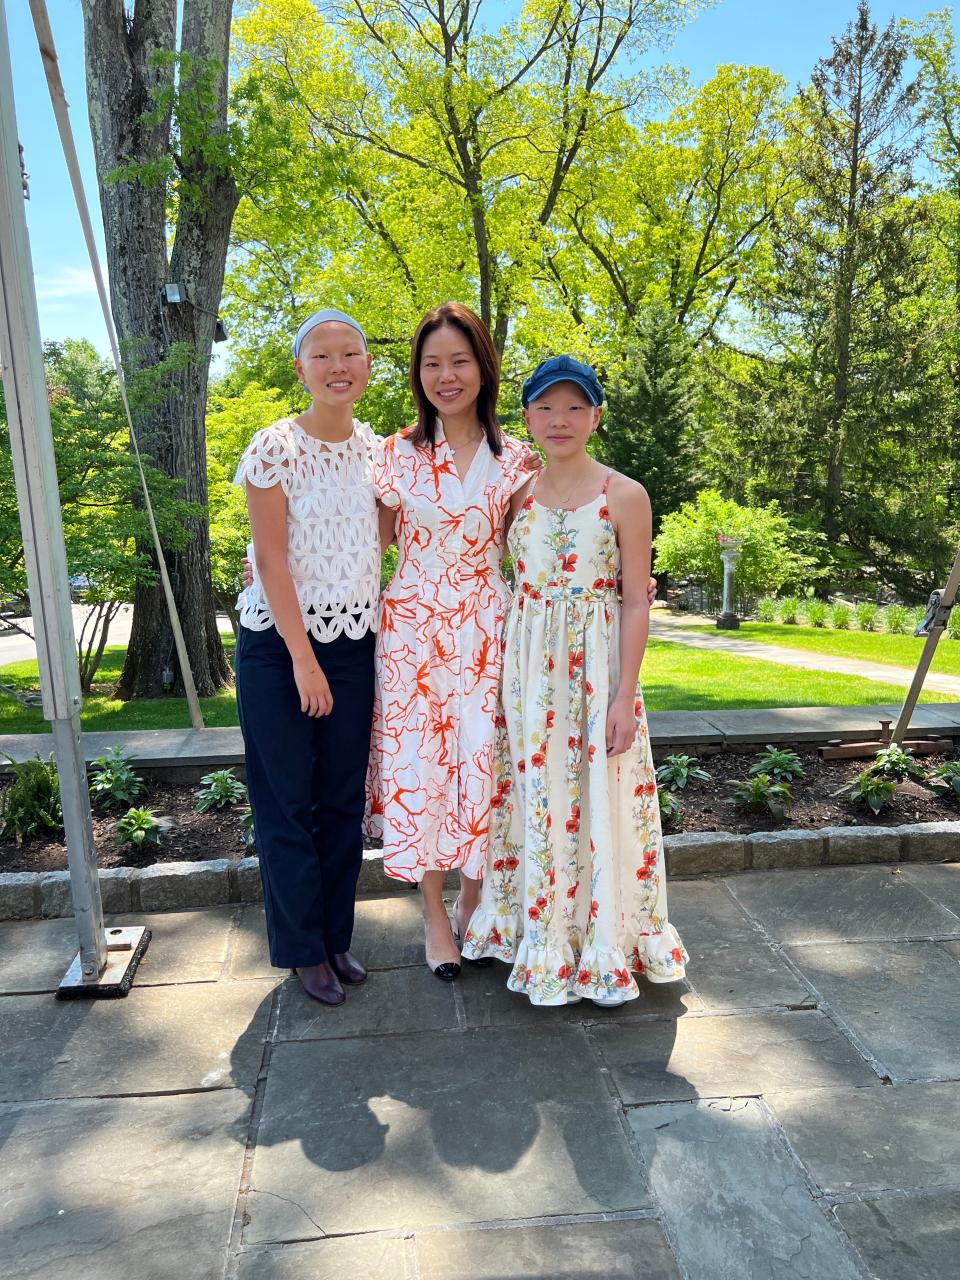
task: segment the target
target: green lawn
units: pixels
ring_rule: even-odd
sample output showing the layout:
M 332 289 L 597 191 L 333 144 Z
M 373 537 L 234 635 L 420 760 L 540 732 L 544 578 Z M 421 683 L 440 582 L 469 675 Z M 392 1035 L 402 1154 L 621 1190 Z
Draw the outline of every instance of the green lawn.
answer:
M 110 689 L 120 675 L 126 651 L 125 646 L 110 646 L 106 650 L 93 693 L 85 699 L 81 715 L 82 728 L 87 731 L 191 727 L 185 698 L 160 698 L 125 703 L 111 696 Z M 48 727 L 39 710 L 25 709 L 9 695 L 0 693 L 0 734 L 44 732 Z M 233 690 L 225 690 L 215 697 L 200 700 L 206 727 L 237 725 L 236 703 Z M 0 682 L 26 690 L 39 689 L 36 661 L 25 661 L 0 667 Z M 234 641 L 232 637 L 224 637 L 224 645 L 232 661 Z
M 716 627 L 692 625 L 683 629 L 705 634 L 719 634 L 728 639 L 740 638 L 751 641 L 903 667 L 915 668 L 925 640 L 911 636 L 855 631 L 838 631 L 833 629 L 746 622 L 735 632 L 717 632 Z M 940 640 L 931 670 L 943 674 L 960 676 L 960 642 L 943 635 Z M 658 618 L 669 625 L 671 615 L 659 613 Z
M 719 652 L 712 652 L 651 639 L 640 675 L 648 710 L 707 710 L 810 706 L 866 705 L 902 702 L 906 688 L 840 674 L 811 671 Z M 921 702 L 952 702 L 960 699 L 933 691 L 921 693 Z
M 809 671 L 722 653 L 712 653 L 651 639 L 641 676 L 648 710 L 709 710 L 795 706 L 863 705 L 902 702 L 904 688 L 853 677 Z M 100 674 L 105 685 L 86 700 L 81 717 L 85 731 L 189 727 L 189 717 L 182 697 L 123 703 L 109 696 L 108 682 L 119 675 L 125 650 L 116 646 L 108 651 Z M 11 697 L 0 694 L 0 734 L 42 732 L 47 728 L 39 710 L 25 710 Z M 201 702 L 208 728 L 237 724 L 235 699 L 231 690 Z M 0 668 L 0 680 L 26 689 L 38 687 L 36 663 L 25 662 Z M 923 702 L 944 702 L 960 700 L 935 692 L 922 695 Z M 865 637 L 876 639 L 901 639 L 897 637 Z

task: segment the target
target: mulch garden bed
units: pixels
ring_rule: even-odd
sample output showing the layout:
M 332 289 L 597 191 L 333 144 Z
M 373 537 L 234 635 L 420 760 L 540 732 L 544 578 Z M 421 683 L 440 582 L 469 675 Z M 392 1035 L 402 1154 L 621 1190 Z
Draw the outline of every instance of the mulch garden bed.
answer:
M 823 760 L 815 747 L 794 747 L 807 775 L 790 783 L 793 799 L 783 823 L 768 814 L 745 812 L 732 801 L 730 783 L 744 781 L 759 752 L 756 746 L 723 748 L 715 754 L 702 753 L 698 762 L 711 776 L 710 782 L 690 782 L 678 795 L 682 808 L 681 822 L 665 826 L 665 832 L 727 831 L 737 833 L 852 825 L 889 827 L 922 822 L 960 821 L 960 805 L 911 780 L 897 784 L 892 803 L 875 816 L 869 806 L 852 800 L 846 792 L 871 760 Z M 927 772 L 950 757 L 935 755 L 917 756 L 917 761 Z
M 143 772 L 146 788 L 136 802 L 173 823 L 157 843 L 147 842 L 138 846 L 118 846 L 115 837 L 116 813 L 105 815 L 94 814 L 93 827 L 99 867 L 141 867 L 160 862 L 184 862 L 218 858 L 241 859 L 254 851 L 243 843 L 242 806 L 196 813 L 196 785 L 151 781 L 149 773 Z M 44 835 L 26 840 L 19 849 L 14 843 L 0 844 L 0 872 L 42 872 L 67 869 L 66 848 L 62 840 Z
M 786 823 L 779 823 L 769 814 L 746 813 L 731 802 L 729 782 L 744 780 L 758 752 L 754 747 L 724 748 L 714 754 L 702 753 L 699 763 L 712 775 L 709 782 L 691 782 L 680 794 L 682 821 L 665 827 L 667 832 L 726 831 L 742 833 L 790 828 L 814 829 L 826 826 L 859 825 L 895 826 L 908 823 L 960 820 L 960 807 L 912 780 L 898 784 L 893 803 L 878 816 L 840 792 L 868 765 L 866 760 L 823 761 L 815 748 L 796 749 L 808 776 L 792 783 L 793 799 Z M 173 823 L 158 843 L 120 847 L 115 842 L 115 815 L 93 817 L 99 867 L 144 866 L 157 862 L 202 860 L 216 858 L 241 859 L 253 851 L 243 842 L 242 817 L 239 807 L 196 813 L 195 785 L 152 781 L 146 773 L 147 789 L 138 801 Z M 67 866 L 64 842 L 43 836 L 25 841 L 19 849 L 14 843 L 0 844 L 0 872 L 63 870 Z M 918 758 L 923 767 L 932 768 L 946 757 L 928 756 Z

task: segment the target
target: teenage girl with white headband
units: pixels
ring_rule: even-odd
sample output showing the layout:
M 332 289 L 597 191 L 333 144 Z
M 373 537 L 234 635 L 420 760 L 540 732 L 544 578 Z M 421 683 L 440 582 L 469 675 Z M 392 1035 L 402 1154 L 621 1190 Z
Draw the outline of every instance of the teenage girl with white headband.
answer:
M 371 361 L 360 325 L 343 312 L 321 309 L 303 322 L 292 345 L 297 375 L 312 397 L 308 410 L 258 431 L 241 459 L 234 482 L 245 486 L 254 547 L 253 583 L 241 594 L 236 664 L 238 710 L 245 744 L 247 783 L 254 817 L 272 965 L 295 970 L 307 994 L 334 1006 L 345 999 L 344 986 L 364 982 L 367 971 L 349 954 L 357 882 L 362 861 L 362 824 L 374 694 L 374 653 L 381 556 L 372 470 L 381 445 L 369 426 L 353 418 L 353 407 L 367 386 Z

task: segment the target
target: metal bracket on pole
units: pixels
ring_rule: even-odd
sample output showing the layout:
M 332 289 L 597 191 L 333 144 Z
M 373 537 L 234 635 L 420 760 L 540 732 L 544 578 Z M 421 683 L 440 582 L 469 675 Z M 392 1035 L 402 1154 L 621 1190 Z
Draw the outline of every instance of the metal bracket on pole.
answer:
M 44 718 L 51 722 L 60 786 L 72 896 L 79 938 L 79 953 L 70 972 L 80 974 L 61 994 L 126 994 L 130 981 L 108 973 L 109 944 L 104 927 L 79 716 L 81 696 L 58 487 L 29 240 L 27 230 L 11 66 L 4 3 L 0 0 L 0 357 L 30 599 L 34 619 Z M 139 937 L 129 953 L 130 980 L 150 935 L 138 929 Z
M 945 630 L 960 587 L 960 553 L 958 553 L 944 589 L 932 592 L 925 616 L 916 629 L 915 635 L 927 637 L 913 678 L 893 733 L 893 741 L 900 745 L 905 737 L 925 679 L 940 639 Z

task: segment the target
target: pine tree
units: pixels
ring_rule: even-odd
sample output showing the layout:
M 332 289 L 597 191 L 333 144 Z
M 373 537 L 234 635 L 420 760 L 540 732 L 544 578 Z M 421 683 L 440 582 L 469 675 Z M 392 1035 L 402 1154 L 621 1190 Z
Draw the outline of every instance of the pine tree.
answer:
M 698 385 L 690 342 L 669 308 L 655 304 L 640 313 L 632 338 L 626 344 L 622 369 L 608 384 L 608 404 L 602 420 L 598 453 L 607 465 L 641 482 L 648 491 L 652 505 L 654 534 L 658 532 L 662 518 L 693 495 L 695 467 L 692 440 L 697 419 Z

